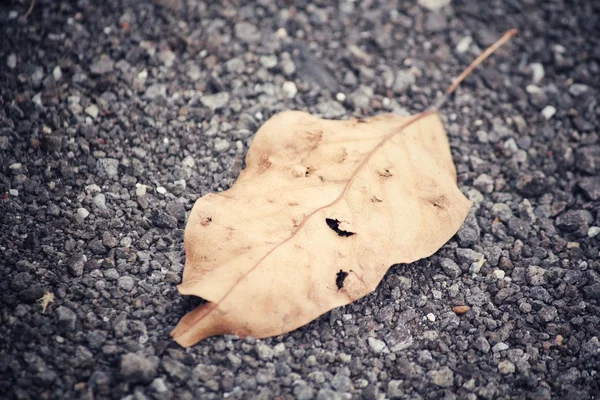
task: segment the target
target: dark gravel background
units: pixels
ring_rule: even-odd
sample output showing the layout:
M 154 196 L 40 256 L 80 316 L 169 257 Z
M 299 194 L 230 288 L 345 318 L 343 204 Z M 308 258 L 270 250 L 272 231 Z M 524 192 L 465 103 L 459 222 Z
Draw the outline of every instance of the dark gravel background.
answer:
M 12 399 L 218 399 L 383 399 L 600 398 L 600 235 L 600 103 L 600 4 L 596 1 L 456 1 L 435 12 L 414 1 L 317 1 L 308 6 L 302 1 L 259 1 L 248 7 L 238 1 L 160 0 L 56 1 L 39 0 L 25 21 L 26 1 L 2 1 L 0 11 L 0 397 Z M 476 205 L 463 228 L 437 255 L 413 265 L 393 266 L 376 292 L 356 303 L 330 313 L 291 334 L 265 340 L 214 337 L 184 351 L 168 335 L 180 317 L 195 306 L 175 291 L 183 269 L 182 234 L 187 213 L 198 196 L 227 188 L 238 173 L 238 164 L 259 124 L 281 109 L 303 109 L 331 118 L 420 111 L 436 97 L 479 51 L 513 26 L 521 33 L 463 85 L 442 113 L 459 173 L 459 185 Z M 44 312 L 38 301 L 46 292 L 55 296 Z M 458 316 L 451 307 L 468 304 L 470 311 Z

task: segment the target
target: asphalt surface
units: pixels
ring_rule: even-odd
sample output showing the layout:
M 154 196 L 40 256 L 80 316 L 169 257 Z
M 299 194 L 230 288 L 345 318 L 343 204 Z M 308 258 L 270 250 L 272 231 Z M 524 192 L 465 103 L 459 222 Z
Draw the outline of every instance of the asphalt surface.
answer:
M 600 141 L 600 3 L 593 1 L 453 1 L 435 12 L 414 1 L 269 2 L 171 0 L 90 2 L 37 0 L 27 18 L 28 1 L 2 1 L 0 10 L 0 397 L 11 399 L 385 399 L 550 399 L 595 399 L 600 397 Z M 195 302 L 176 293 L 184 262 L 182 236 L 187 213 L 200 195 L 228 188 L 239 172 L 239 161 L 262 122 L 282 109 L 301 109 L 330 118 L 366 117 L 385 112 L 414 113 L 423 110 L 479 52 L 512 27 L 520 34 L 464 83 L 442 112 L 458 173 L 459 186 L 475 205 L 464 226 L 435 256 L 414 264 L 393 266 L 376 292 L 349 306 L 331 312 L 293 333 L 265 340 L 212 337 L 185 351 L 170 339 L 169 332 Z M 453 312 L 454 306 L 469 306 L 467 313 Z

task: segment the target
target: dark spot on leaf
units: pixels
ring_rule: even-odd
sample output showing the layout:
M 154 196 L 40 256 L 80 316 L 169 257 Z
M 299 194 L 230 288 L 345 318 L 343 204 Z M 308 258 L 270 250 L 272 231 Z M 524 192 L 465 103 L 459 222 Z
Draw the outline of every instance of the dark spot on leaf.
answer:
M 392 175 L 392 174 L 389 169 L 388 170 L 387 168 L 382 171 L 378 171 L 378 174 L 383 177 L 391 177 Z
M 338 273 L 337 271 L 336 278 L 336 285 L 338 289 L 338 290 L 343 288 L 344 284 L 344 282 L 349 273 L 344 271 L 340 269 Z
M 448 201 L 446 197 L 444 196 L 440 196 L 432 200 L 430 200 L 430 203 L 436 208 L 440 210 L 442 210 L 446 209 L 448 205 Z
M 340 223 L 341 222 L 335 219 L 327 218 L 325 220 L 330 229 L 331 229 L 335 232 L 340 236 L 344 237 L 348 237 L 353 235 L 356 233 L 352 232 L 345 231 L 339 228 Z

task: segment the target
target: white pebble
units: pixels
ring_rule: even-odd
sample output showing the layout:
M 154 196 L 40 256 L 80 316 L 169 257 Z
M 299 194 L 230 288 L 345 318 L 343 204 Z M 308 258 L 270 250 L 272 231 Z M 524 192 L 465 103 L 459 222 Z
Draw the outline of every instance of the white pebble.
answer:
M 193 157 L 191 156 L 187 156 L 183 159 L 182 164 L 185 167 L 191 168 L 194 168 L 195 164 L 195 161 Z
M 462 38 L 459 42 L 456 47 L 456 52 L 460 54 L 466 53 L 469 49 L 473 40 L 471 36 L 467 36 Z
M 493 274 L 498 280 L 504 279 L 505 276 L 505 272 L 502 270 L 497 269 L 499 270 L 493 270 Z
M 418 0 L 418 4 L 427 9 L 431 11 L 437 12 L 438 11 L 442 8 L 449 5 L 451 1 L 449 0 Z
M 588 229 L 588 233 L 587 234 L 589 238 L 593 238 L 600 234 L 600 227 L 594 226 L 593 226 Z
M 138 184 L 140 183 L 136 184 L 136 196 L 138 197 L 142 197 L 146 195 L 147 186 L 143 184 Z
M 62 77 L 62 71 L 60 66 L 56 66 L 53 70 L 52 73 L 55 81 L 60 81 Z
M 556 108 L 550 105 L 548 105 L 543 109 L 541 113 L 546 119 L 547 120 L 551 119 L 555 114 L 557 110 L 556 109 Z
M 163 195 L 167 193 L 167 191 L 164 187 L 160 186 L 158 187 L 157 187 L 156 191 L 158 192 L 156 193 L 162 194 L 163 194 Z
M 9 192 L 10 195 L 16 197 L 17 197 L 19 193 L 17 189 L 10 189 Z
M 13 170 L 17 170 L 21 168 L 22 164 L 20 163 L 14 163 L 9 166 L 9 169 Z
M 344 102 L 346 99 L 346 95 L 343 93 L 340 92 L 336 94 L 336 100 L 339 102 Z
M 84 219 L 88 217 L 89 215 L 90 214 L 88 210 L 82 207 L 77 210 L 77 214 L 80 218 Z
M 368 338 L 368 343 L 374 353 L 378 354 L 382 352 L 385 348 L 386 346 L 384 342 L 378 339 L 371 337 Z
M 99 110 L 97 106 L 92 104 L 92 105 L 89 106 L 85 108 L 85 113 L 87 114 L 94 119 L 96 119 L 98 116 Z
M 11 69 L 15 69 L 17 65 L 17 58 L 15 53 L 11 54 L 7 57 L 7 63 L 6 61 L 7 66 Z
M 295 83 L 290 81 L 285 81 L 282 87 L 282 88 L 285 94 L 288 98 L 294 98 L 296 95 L 298 91 Z
M 533 63 L 529 65 L 532 71 L 532 80 L 534 84 L 537 84 L 541 82 L 545 75 L 545 71 L 543 65 L 540 63 Z
M 427 319 L 431 322 L 435 322 L 436 318 L 434 314 L 432 313 L 428 313 L 426 316 Z
M 107 209 L 107 207 L 105 203 L 106 199 L 106 197 L 104 194 L 100 193 L 93 198 L 93 203 L 97 208 L 102 209 Z

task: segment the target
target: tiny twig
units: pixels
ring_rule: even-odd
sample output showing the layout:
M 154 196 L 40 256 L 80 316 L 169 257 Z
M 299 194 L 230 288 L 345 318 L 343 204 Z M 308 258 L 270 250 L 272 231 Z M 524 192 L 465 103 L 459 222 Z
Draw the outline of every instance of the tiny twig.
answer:
M 447 89 L 442 97 L 437 100 L 431 107 L 432 110 L 438 110 L 446 102 L 448 98 L 456 89 L 465 78 L 471 74 L 473 70 L 479 66 L 484 61 L 500 47 L 518 32 L 515 28 L 505 32 L 501 38 L 490 46 L 477 57 L 452 83 Z
M 27 19 L 28 17 L 31 13 L 35 5 L 35 0 L 31 0 L 30 6 L 29 7 L 25 14 L 23 15 L 23 19 Z

